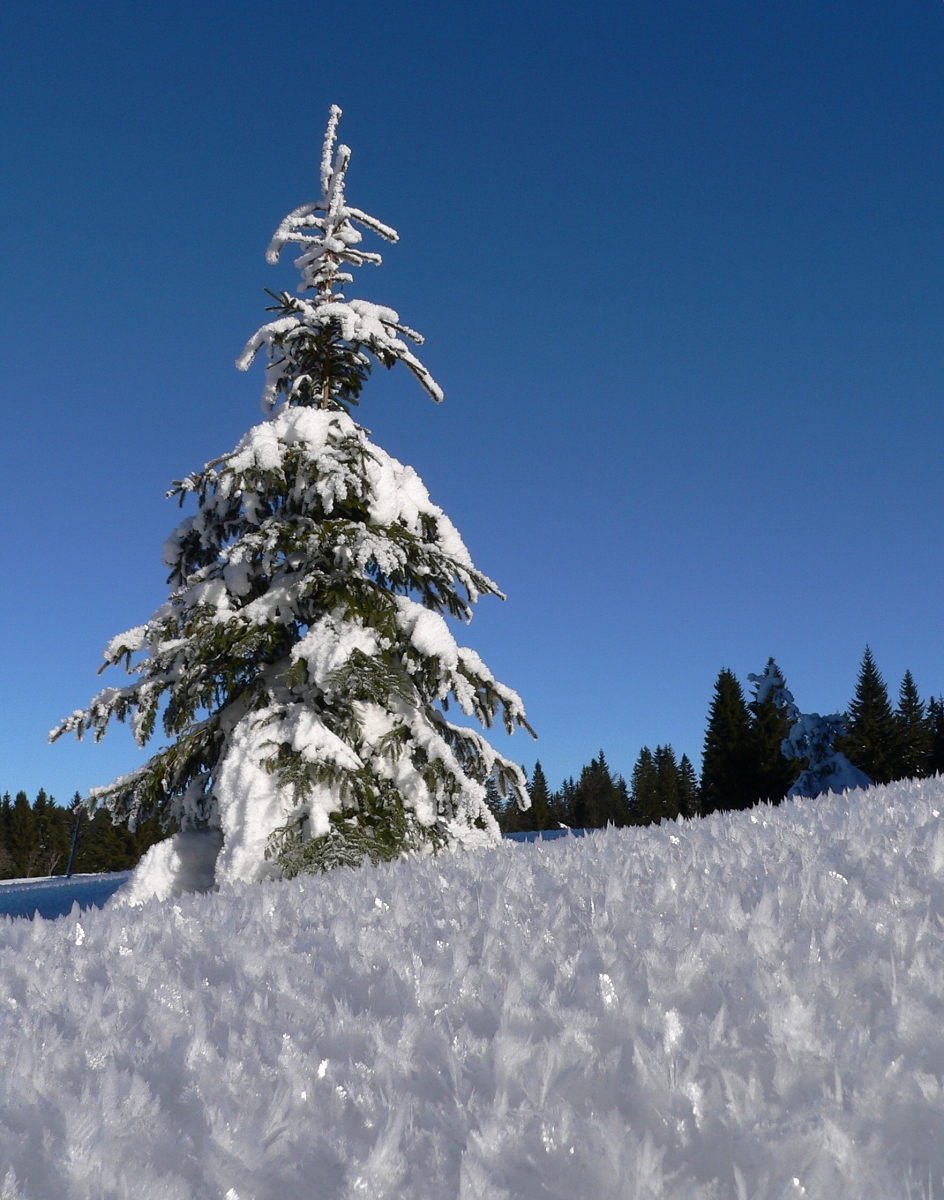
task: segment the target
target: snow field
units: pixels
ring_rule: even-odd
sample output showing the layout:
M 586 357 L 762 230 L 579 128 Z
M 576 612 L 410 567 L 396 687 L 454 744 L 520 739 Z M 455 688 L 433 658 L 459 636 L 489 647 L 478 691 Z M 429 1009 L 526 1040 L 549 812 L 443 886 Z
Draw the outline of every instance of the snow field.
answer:
M 131 879 L 132 871 L 31 878 L 0 882 L 0 914 L 32 918 L 37 911 L 42 917 L 53 918 L 67 914 L 76 901 L 82 909 L 93 906 L 100 907 Z
M 228 885 L 221 892 L 40 920 L 0 921 L 0 1196 L 13 1198 L 195 1200 L 355 1199 L 584 1200 L 927 1197 L 944 1195 L 944 780 L 934 779 L 674 824 L 472 852 L 280 882 Z

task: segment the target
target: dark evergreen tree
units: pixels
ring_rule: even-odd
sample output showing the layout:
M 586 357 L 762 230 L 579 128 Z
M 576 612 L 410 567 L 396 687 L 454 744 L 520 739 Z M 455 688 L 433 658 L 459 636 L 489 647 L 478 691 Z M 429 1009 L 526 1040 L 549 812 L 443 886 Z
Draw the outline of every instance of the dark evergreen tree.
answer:
M 20 792 L 13 802 L 7 792 L 0 801 L 0 879 L 39 877 L 66 873 L 80 799 L 77 793 L 70 809 L 61 806 L 41 788 L 31 807 L 25 792 Z M 133 833 L 125 828 L 116 831 L 107 813 L 102 812 L 93 820 L 84 819 L 77 848 L 75 870 L 84 874 L 127 869 L 134 866 L 145 851 L 165 836 L 158 819 L 141 823 Z
M 12 878 L 22 878 L 31 877 L 39 860 L 39 851 L 36 841 L 33 813 L 26 792 L 20 791 L 16 795 L 12 808 L 6 845 L 13 859 Z
M 645 745 L 641 750 L 631 775 L 630 792 L 630 810 L 633 823 L 642 824 L 657 823 L 664 819 L 675 820 L 679 815 L 690 816 L 697 812 L 697 785 L 694 770 L 687 756 L 683 755 L 681 762 L 677 763 L 671 745 L 659 745 L 653 754 Z
M 505 801 L 494 781 L 490 779 L 486 784 L 486 803 L 492 814 L 498 822 L 502 832 L 510 831 L 511 827 L 507 824 L 508 816 Z
M 590 764 L 582 769 L 579 781 L 575 784 L 569 780 L 569 810 L 571 818 L 570 824 L 575 828 L 601 828 L 611 823 L 619 827 L 630 823 L 630 809 L 628 789 L 622 777 L 614 778 L 601 750 L 598 758 L 592 759 Z
M 935 775 L 944 773 L 944 697 L 936 699 L 932 696 L 928 704 L 927 720 L 929 729 L 929 740 L 930 744 L 928 766 L 928 775 Z
M 503 833 L 533 832 L 558 828 L 561 824 L 558 811 L 559 798 L 550 792 L 544 772 L 540 762 L 536 762 L 528 788 L 531 803 L 528 809 L 522 810 L 516 801 L 512 800 L 505 804 L 498 819 Z M 571 786 L 576 790 L 576 786 L 571 780 Z
M 672 747 L 668 745 L 656 747 L 654 762 L 658 780 L 658 808 L 655 820 L 660 821 L 664 819 L 673 820 L 678 817 L 680 809 L 679 784 L 679 770 Z
M 0 879 L 7 879 L 16 877 L 13 867 L 14 862 L 12 853 L 9 847 L 9 838 L 12 814 L 12 802 L 10 793 L 6 792 L 0 801 Z
M 846 717 L 846 735 L 836 745 L 853 764 L 866 774 L 874 783 L 888 783 L 895 777 L 899 759 L 898 734 L 885 683 L 875 663 L 870 648 L 866 646 L 857 682 L 855 694 Z
M 79 874 L 132 869 L 141 857 L 136 834 L 123 824 L 116 826 L 107 810 L 101 809 L 81 822 L 73 869 L 74 873 Z
M 529 785 L 529 793 L 531 801 L 531 809 L 519 815 L 531 818 L 531 828 L 542 831 L 557 828 L 560 823 L 555 819 L 553 799 L 548 787 L 546 778 L 541 765 L 539 760 L 535 765 Z
M 777 804 L 785 797 L 803 769 L 803 761 L 795 758 L 787 759 L 782 752 L 782 744 L 788 736 L 791 723 L 785 708 L 777 703 L 773 694 L 769 693 L 758 699 L 758 685 L 754 686 L 753 698 L 747 705 L 750 718 L 750 747 L 745 759 L 745 768 L 748 778 L 748 791 L 755 797 L 750 803 L 765 801 Z M 772 657 L 768 659 L 767 671 L 776 671 L 785 684 L 784 678 Z
M 659 801 L 659 773 L 652 753 L 647 746 L 642 746 L 631 775 L 630 786 L 630 809 L 633 823 L 644 825 L 656 820 L 656 813 Z
M 930 773 L 932 750 L 932 730 L 925 707 L 920 698 L 910 670 L 907 670 L 900 686 L 898 705 L 894 715 L 897 738 L 898 761 L 895 765 L 895 778 L 924 778 Z
M 723 668 L 719 674 L 710 708 L 704 744 L 702 773 L 700 789 L 702 814 L 749 807 L 757 802 L 755 787 L 756 774 L 753 768 L 753 748 L 748 710 L 740 684 L 730 670 Z
M 44 789 L 40 789 L 33 806 L 34 834 L 37 852 L 36 873 L 43 876 L 49 876 L 63 872 L 67 864 L 69 848 L 69 838 L 65 812 L 51 797 L 47 797 Z
M 696 817 L 699 811 L 699 793 L 698 782 L 694 768 L 687 755 L 683 754 L 679 763 L 678 780 L 679 804 L 679 813 L 686 818 Z
M 141 822 L 133 832 L 123 823 L 116 824 L 107 810 L 101 809 L 90 816 L 82 810 L 81 797 L 77 792 L 69 810 L 59 808 L 66 842 L 66 851 L 57 870 L 61 873 L 66 871 L 77 819 L 81 811 L 73 870 L 77 874 L 83 874 L 129 870 L 135 866 L 147 849 L 167 835 L 157 817 Z

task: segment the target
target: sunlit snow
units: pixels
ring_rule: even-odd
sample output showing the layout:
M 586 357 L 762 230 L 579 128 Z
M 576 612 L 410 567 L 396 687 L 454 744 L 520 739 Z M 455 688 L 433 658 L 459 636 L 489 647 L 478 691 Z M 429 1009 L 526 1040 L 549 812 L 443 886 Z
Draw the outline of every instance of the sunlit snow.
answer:
M 944 781 L 938 778 L 643 829 L 618 830 L 279 882 L 229 885 L 218 893 L 78 913 L 53 921 L 0 921 L 0 1194 L 6 1197 L 274 1200 L 288 1197 L 495 1200 L 677 1198 L 894 1198 L 944 1196 Z

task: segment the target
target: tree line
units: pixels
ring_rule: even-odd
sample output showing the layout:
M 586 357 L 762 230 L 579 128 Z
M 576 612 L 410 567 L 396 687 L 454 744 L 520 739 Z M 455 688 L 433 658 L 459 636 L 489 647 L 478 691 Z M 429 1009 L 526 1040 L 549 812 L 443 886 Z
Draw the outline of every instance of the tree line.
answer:
M 566 780 L 557 791 L 551 793 L 539 761 L 530 780 L 532 809 L 523 813 L 490 790 L 490 805 L 505 833 L 560 828 L 598 828 L 608 825 L 644 825 L 681 816 L 687 818 L 752 807 L 761 802 L 780 803 L 807 765 L 805 758 L 785 758 L 780 748 L 790 729 L 787 714 L 770 699 L 748 698 L 733 672 L 724 667 L 718 675 L 708 713 L 700 778 L 685 753 L 677 760 L 671 745 L 641 748 L 629 781 L 611 771 L 602 751 L 577 777 Z M 836 740 L 836 748 L 875 783 L 883 784 L 906 778 L 922 778 L 944 772 L 944 696 L 922 701 L 910 670 L 905 672 L 894 707 L 870 649 L 866 647 L 858 675 L 854 696 L 845 715 L 845 734 Z
M 641 748 L 628 782 L 612 770 L 602 750 L 575 778 L 568 778 L 553 792 L 538 761 L 528 783 L 532 808 L 522 813 L 515 803 L 502 800 L 495 785 L 489 784 L 489 804 L 504 832 L 638 825 L 751 807 L 760 802 L 779 803 L 807 765 L 803 759 L 785 759 L 780 748 L 790 728 L 785 713 L 772 702 L 747 698 L 734 673 L 725 668 L 718 674 L 709 708 L 700 777 L 685 753 L 678 760 L 670 744 Z M 836 746 L 877 784 L 944 773 L 944 697 L 921 700 L 911 672 L 906 671 L 893 707 L 883 678 L 867 646 L 860 668 L 854 696 L 845 715 L 846 732 Z M 66 873 L 80 802 L 78 792 L 68 808 L 60 806 L 41 789 L 32 805 L 22 790 L 12 800 L 8 792 L 0 802 L 0 879 L 23 878 Z M 130 869 L 151 845 L 165 836 L 156 817 L 132 831 L 114 823 L 103 808 L 90 817 L 81 816 L 73 871 L 81 873 Z
M 78 821 L 73 873 L 92 873 L 124 870 L 134 867 L 144 852 L 155 842 L 166 836 L 156 819 L 143 823 L 133 832 L 126 827 L 113 825 L 109 812 L 102 809 L 89 817 L 80 806 L 80 797 L 77 792 L 70 807 L 61 806 L 41 788 L 32 804 L 25 792 L 19 791 L 13 799 L 8 791 L 0 801 L 0 879 L 41 877 L 66 874 Z

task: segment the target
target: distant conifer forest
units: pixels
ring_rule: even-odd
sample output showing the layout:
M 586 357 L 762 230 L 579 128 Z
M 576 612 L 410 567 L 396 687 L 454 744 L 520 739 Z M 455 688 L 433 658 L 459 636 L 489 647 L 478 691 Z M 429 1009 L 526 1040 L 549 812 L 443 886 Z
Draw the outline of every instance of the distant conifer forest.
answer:
M 41 788 L 32 804 L 25 792 L 19 791 L 13 799 L 8 791 L 0 801 L 0 879 L 15 879 L 66 874 L 74 839 L 75 853 L 72 869 L 75 874 L 121 871 L 134 867 L 144 852 L 155 842 L 167 836 L 156 819 L 142 824 L 132 833 L 127 827 L 113 824 L 109 813 L 102 808 L 90 817 L 81 806 L 81 799 L 77 792 L 69 807 L 61 806 Z
M 762 802 L 780 803 L 807 765 L 804 758 L 785 759 L 780 749 L 790 727 L 787 715 L 771 698 L 761 702 L 747 696 L 731 670 L 720 670 L 708 711 L 700 778 L 686 754 L 678 758 L 671 745 L 641 748 L 628 782 L 610 768 L 603 751 L 555 791 L 550 790 L 540 762 L 536 763 L 528 785 L 533 806 L 524 813 L 490 787 L 490 805 L 504 833 L 555 829 L 637 825 L 748 808 Z M 845 733 L 834 746 L 876 784 L 944 773 L 944 696 L 922 701 L 910 670 L 905 672 L 895 706 L 868 646 L 860 667 L 854 696 L 844 716 Z
M 731 670 L 720 670 L 708 710 L 700 777 L 685 753 L 678 757 L 670 744 L 641 748 L 628 782 L 612 770 L 603 751 L 553 792 L 538 761 L 529 779 L 530 809 L 522 812 L 515 802 L 502 799 L 495 784 L 489 783 L 489 804 L 504 833 L 645 824 L 748 808 L 761 802 L 779 803 L 805 768 L 805 759 L 784 759 L 780 746 L 788 731 L 787 715 L 770 700 L 750 699 Z M 104 808 L 88 816 L 77 792 L 68 808 L 59 804 L 41 788 L 32 804 L 24 791 L 0 799 L 0 880 L 65 874 L 78 821 L 73 873 L 91 873 L 134 868 L 144 851 L 167 834 L 155 817 L 132 832 L 124 825 L 115 825 Z M 869 647 L 865 648 L 854 696 L 844 716 L 846 732 L 836 746 L 877 784 L 944 773 L 944 696 L 922 701 L 910 671 L 906 671 L 894 705 Z

